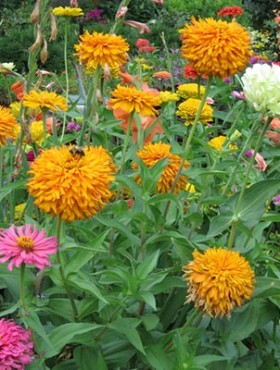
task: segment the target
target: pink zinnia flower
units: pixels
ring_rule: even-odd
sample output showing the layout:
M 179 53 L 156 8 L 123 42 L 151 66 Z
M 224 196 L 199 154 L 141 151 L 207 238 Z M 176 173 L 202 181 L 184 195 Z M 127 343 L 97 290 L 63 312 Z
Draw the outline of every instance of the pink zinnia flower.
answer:
M 36 226 L 27 224 L 28 225 L 16 227 L 13 225 L 8 229 L 4 230 L 0 235 L 0 256 L 1 254 L 0 263 L 9 261 L 8 270 L 12 270 L 14 266 L 19 267 L 24 263 L 28 265 L 33 265 L 41 270 L 50 265 L 48 258 L 49 255 L 57 252 L 57 241 L 56 237 L 46 237 L 46 234 L 44 230 L 39 231 Z
M 20 326 L 15 324 L 12 320 L 0 319 L 0 366 L 1 370 L 24 370 L 26 366 L 32 362 L 33 358 L 33 343 L 31 339 L 31 333 Z

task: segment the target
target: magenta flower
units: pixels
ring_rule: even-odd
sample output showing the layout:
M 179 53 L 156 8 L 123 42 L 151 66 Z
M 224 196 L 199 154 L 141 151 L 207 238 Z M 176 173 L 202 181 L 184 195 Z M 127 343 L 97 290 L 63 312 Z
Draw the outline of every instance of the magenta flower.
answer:
M 276 206 L 280 205 L 280 194 L 276 195 L 274 199 L 273 198 L 273 202 Z
M 0 237 L 0 256 L 1 254 L 0 263 L 9 261 L 8 270 L 12 270 L 14 266 L 18 267 L 23 264 L 36 266 L 37 268 L 41 270 L 50 265 L 48 256 L 57 252 L 57 241 L 56 237 L 46 237 L 46 234 L 44 230 L 39 231 L 36 226 L 27 224 L 28 225 L 16 227 L 13 225 L 8 229 L 1 232 Z
M 12 320 L 0 319 L 0 370 L 24 370 L 26 366 L 32 362 L 33 358 L 33 343 L 31 337 L 31 333 L 20 326 L 15 324 Z

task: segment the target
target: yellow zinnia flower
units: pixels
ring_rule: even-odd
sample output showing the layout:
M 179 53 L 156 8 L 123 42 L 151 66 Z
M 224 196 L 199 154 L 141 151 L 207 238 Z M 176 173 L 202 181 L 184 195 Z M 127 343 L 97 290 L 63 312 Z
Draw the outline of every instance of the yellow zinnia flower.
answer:
M 190 98 L 180 104 L 179 105 L 176 114 L 183 119 L 185 119 L 185 125 L 188 126 L 193 123 L 197 112 L 201 102 L 201 100 L 197 99 Z M 211 106 L 207 104 L 204 104 L 200 117 L 199 121 L 203 123 L 207 123 L 212 121 L 213 115 L 213 110 Z
M 56 7 L 52 10 L 52 14 L 56 16 L 77 17 L 85 15 L 84 14 L 82 9 L 78 7 L 66 7 L 58 6 L 60 7 Z
M 214 138 L 213 137 L 210 141 L 209 139 L 209 145 L 213 148 L 218 151 L 221 151 L 227 139 L 227 137 L 222 135 L 219 136 Z M 230 144 L 229 147 L 229 149 L 237 149 L 237 146 L 232 144 Z
M 211 18 L 196 20 L 192 17 L 192 25 L 185 25 L 185 27 L 179 31 L 182 35 L 182 56 L 187 59 L 190 65 L 201 75 L 214 76 L 222 78 L 228 77 L 244 70 L 248 63 L 249 59 L 252 54 L 250 47 L 250 37 L 248 32 L 240 25 L 236 22 L 228 22 Z
M 109 186 L 114 179 L 115 166 L 105 149 L 101 147 L 88 147 L 83 149 L 76 147 L 68 147 L 64 146 L 60 148 L 55 147 L 48 150 L 44 150 L 35 160 L 31 165 L 31 169 L 29 172 L 32 176 L 29 180 L 27 185 L 30 195 L 35 198 L 35 204 L 42 210 L 54 216 L 59 215 L 63 220 L 70 221 L 91 217 L 104 207 L 104 203 L 109 201 L 112 195 Z
M 120 66 L 124 64 L 127 60 L 127 52 L 129 49 L 129 45 L 123 37 L 118 35 L 110 34 L 106 34 L 95 32 L 91 34 L 87 31 L 82 35 L 80 37 L 80 43 L 73 46 L 76 51 L 75 55 L 79 57 L 80 62 L 85 65 L 87 69 L 95 69 L 99 66 L 103 68 L 103 67 L 107 66 L 110 68 L 115 68 Z
M 67 109 L 67 104 L 66 99 L 62 96 L 58 95 L 54 92 L 40 91 L 33 90 L 29 93 L 24 95 L 22 102 L 24 106 L 33 109 L 40 109 L 42 110 L 47 109 L 52 111 L 55 112 L 59 110 L 66 111 Z
M 10 109 L 2 106 L 0 106 L 0 147 L 1 147 L 7 143 L 7 139 L 11 139 L 12 140 L 16 139 L 18 132 L 18 125 L 16 119 L 12 113 Z
M 177 94 L 182 98 L 184 99 L 193 98 L 198 98 L 203 95 L 205 91 L 205 87 L 197 84 L 195 83 L 190 83 L 186 84 L 183 84 L 178 86 L 177 90 Z
M 157 162 L 167 157 L 167 166 L 163 171 L 158 181 L 157 186 L 157 193 L 166 193 L 170 191 L 172 187 L 179 168 L 181 163 L 181 159 L 178 155 L 170 153 L 171 145 L 160 142 L 158 143 L 149 143 L 144 146 L 143 149 L 138 151 L 137 155 L 143 162 L 148 168 L 152 168 Z M 185 188 L 187 181 L 187 177 L 182 175 L 179 179 L 174 190 L 177 194 L 180 190 Z M 138 169 L 138 164 L 133 162 L 132 167 L 134 170 Z M 189 167 L 189 162 L 185 160 L 184 165 L 185 169 Z M 138 176 L 136 180 L 138 184 L 141 184 L 141 178 Z
M 184 277 L 187 279 L 188 289 L 187 303 L 193 301 L 196 308 L 202 308 L 205 314 L 216 317 L 230 316 L 234 307 L 238 307 L 242 305 L 244 299 L 249 299 L 253 293 L 254 273 L 247 260 L 236 251 L 226 250 L 222 248 L 209 248 L 203 254 L 196 250 L 193 254 L 194 259 L 187 265 L 183 267 Z
M 44 128 L 43 121 L 32 121 L 30 125 L 30 129 L 31 141 L 39 146 L 40 146 L 43 144 L 44 140 Z M 47 134 L 47 137 L 51 135 Z
M 158 113 L 155 107 L 160 105 L 160 98 L 157 94 L 156 96 L 153 91 L 147 91 L 139 90 L 134 86 L 123 86 L 119 84 L 112 93 L 112 97 L 109 101 L 109 104 L 113 110 L 119 108 L 126 112 L 130 113 L 134 111 L 139 114 L 143 116 L 154 116 Z
M 161 91 L 160 93 L 160 97 L 161 103 L 174 102 L 178 101 L 179 99 L 178 95 L 175 93 L 173 93 L 169 91 Z

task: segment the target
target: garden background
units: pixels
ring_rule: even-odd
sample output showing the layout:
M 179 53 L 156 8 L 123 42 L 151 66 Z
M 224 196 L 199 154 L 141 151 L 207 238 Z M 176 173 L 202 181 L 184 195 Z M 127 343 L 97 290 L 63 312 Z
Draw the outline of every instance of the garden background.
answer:
M 123 1 L 75 0 L 2 0 L 0 11 L 0 364 L 1 370 L 150 370 L 275 370 L 280 368 L 280 281 L 279 247 L 280 243 L 280 118 L 279 2 L 270 0 L 245 1 L 163 0 Z

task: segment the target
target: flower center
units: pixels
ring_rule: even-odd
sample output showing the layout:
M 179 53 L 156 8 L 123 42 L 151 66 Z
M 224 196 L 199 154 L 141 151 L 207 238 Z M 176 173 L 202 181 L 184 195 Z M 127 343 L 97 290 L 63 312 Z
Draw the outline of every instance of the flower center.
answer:
M 22 249 L 23 249 L 27 251 L 32 251 L 34 246 L 34 242 L 32 238 L 29 236 L 21 236 L 17 238 L 17 240 L 18 246 Z

